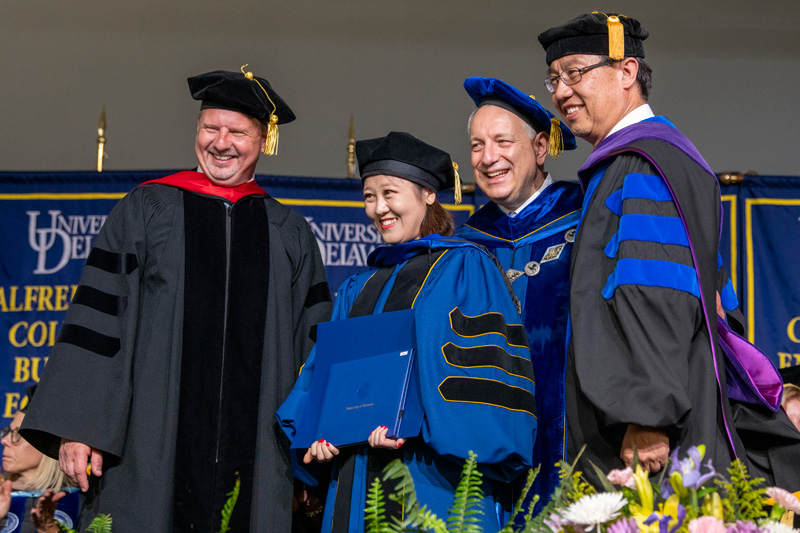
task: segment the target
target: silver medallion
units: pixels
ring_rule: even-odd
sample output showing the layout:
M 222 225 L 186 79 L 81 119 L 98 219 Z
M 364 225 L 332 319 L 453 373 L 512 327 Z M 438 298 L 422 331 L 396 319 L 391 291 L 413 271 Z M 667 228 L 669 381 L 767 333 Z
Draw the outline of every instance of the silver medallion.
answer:
M 573 229 L 568 230 L 565 235 L 565 241 L 568 243 L 573 243 L 575 239 L 576 231 L 577 230 L 573 228 Z
M 535 276 L 539 273 L 540 269 L 540 264 L 534 261 L 531 261 L 524 266 L 525 274 L 530 277 Z

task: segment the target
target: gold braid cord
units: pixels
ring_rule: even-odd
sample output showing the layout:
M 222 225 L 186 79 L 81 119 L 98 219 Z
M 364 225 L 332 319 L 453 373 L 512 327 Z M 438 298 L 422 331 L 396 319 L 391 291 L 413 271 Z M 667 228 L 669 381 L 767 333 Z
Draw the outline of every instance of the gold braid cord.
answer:
M 458 164 L 455 162 L 451 162 L 454 170 L 454 200 L 455 204 L 461 204 L 462 200 L 461 180 L 458 171 Z
M 264 148 L 264 153 L 267 155 L 277 155 L 279 136 L 277 122 L 278 124 L 278 118 L 275 114 L 276 106 L 265 89 L 261 84 L 254 76 L 252 72 L 243 70 L 250 64 L 246 64 L 241 67 L 242 74 L 248 79 L 255 82 L 261 89 L 273 107 L 273 109 L 269 117 L 269 123 L 267 127 L 267 136 Z

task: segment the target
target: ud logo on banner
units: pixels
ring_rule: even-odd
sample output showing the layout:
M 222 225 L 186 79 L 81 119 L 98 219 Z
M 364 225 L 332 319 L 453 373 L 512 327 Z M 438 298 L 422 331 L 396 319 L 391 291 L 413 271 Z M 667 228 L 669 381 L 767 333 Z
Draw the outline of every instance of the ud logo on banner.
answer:
M 36 269 L 32 270 L 34 274 L 52 274 L 64 268 L 70 260 L 75 259 L 85 260 L 88 256 L 94 238 L 98 233 L 106 219 L 106 215 L 72 215 L 64 216 L 60 210 L 48 210 L 49 226 L 38 227 L 40 211 L 25 211 L 29 218 L 28 235 L 29 246 L 37 253 Z

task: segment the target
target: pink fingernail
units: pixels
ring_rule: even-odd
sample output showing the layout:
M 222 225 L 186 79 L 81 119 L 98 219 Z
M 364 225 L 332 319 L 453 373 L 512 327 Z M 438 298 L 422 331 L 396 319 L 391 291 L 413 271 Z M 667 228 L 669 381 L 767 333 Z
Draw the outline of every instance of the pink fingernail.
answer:
M 324 442 L 324 439 L 321 439 L 317 442 L 321 443 Z
M 397 446 L 398 450 L 402 445 L 403 444 L 402 442 L 398 442 Z
M 326 446 L 330 447 L 332 445 L 330 443 L 326 443 Z

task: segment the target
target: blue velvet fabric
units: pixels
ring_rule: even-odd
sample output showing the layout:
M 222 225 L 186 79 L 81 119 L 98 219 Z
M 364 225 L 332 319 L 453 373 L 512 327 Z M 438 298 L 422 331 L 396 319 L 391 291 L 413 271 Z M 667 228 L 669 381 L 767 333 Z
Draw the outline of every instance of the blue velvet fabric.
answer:
M 558 482 L 558 469 L 553 465 L 564 458 L 565 426 L 564 381 L 569 290 L 569 270 L 573 230 L 577 225 L 583 196 L 577 183 L 557 181 L 542 191 L 538 197 L 515 217 L 506 216 L 493 202 L 484 206 L 456 233 L 461 237 L 485 246 L 496 256 L 503 268 L 524 272 L 526 264 L 533 261 L 539 263 L 539 271 L 535 276 L 521 275 L 512 282 L 512 287 L 522 306 L 522 317 L 531 347 L 531 357 L 537 382 L 537 408 L 539 412 L 539 431 L 532 462 L 542 465 L 535 487 L 543 502 L 547 500 Z M 543 261 L 548 248 L 563 246 L 556 260 Z

